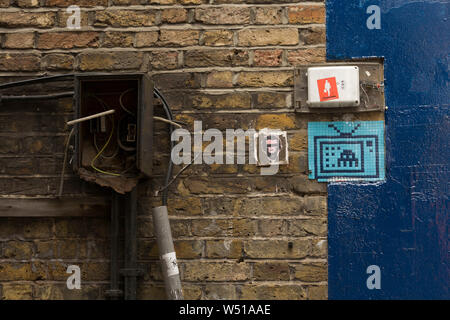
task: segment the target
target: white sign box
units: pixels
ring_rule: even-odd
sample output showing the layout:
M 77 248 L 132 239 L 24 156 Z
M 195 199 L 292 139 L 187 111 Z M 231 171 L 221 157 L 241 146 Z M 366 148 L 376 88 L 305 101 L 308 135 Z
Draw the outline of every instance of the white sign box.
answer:
M 325 108 L 336 107 L 354 107 L 359 106 L 360 102 L 359 68 L 356 66 L 330 66 L 328 67 L 312 67 L 307 69 L 308 83 L 308 99 L 307 104 L 311 107 L 321 107 Z

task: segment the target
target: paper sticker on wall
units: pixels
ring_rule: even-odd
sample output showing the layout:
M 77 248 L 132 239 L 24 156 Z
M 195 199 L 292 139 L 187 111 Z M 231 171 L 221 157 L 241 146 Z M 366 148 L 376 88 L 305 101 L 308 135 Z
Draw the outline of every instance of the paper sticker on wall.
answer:
M 316 179 L 321 182 L 332 181 L 373 181 L 384 180 L 385 176 L 384 135 L 384 121 L 358 121 L 354 122 L 309 122 L 308 127 L 308 155 L 309 161 L 310 179 Z

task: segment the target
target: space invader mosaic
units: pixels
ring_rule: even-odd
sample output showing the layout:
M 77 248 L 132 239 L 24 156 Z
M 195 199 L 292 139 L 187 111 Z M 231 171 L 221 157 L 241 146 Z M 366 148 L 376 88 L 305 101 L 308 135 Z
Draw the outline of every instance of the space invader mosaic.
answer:
M 308 122 L 308 140 L 309 178 L 323 182 L 334 181 L 352 181 L 356 180 L 371 181 L 385 180 L 385 160 L 384 137 L 384 121 L 356 121 L 354 122 Z

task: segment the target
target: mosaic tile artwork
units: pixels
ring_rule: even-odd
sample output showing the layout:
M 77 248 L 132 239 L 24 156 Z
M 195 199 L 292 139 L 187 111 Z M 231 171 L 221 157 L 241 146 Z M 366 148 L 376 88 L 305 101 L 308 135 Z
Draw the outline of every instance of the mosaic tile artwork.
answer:
M 357 121 L 353 122 L 308 122 L 308 157 L 309 161 L 310 179 L 316 179 L 321 182 L 336 181 L 377 181 L 385 179 L 385 158 L 384 135 L 384 121 Z

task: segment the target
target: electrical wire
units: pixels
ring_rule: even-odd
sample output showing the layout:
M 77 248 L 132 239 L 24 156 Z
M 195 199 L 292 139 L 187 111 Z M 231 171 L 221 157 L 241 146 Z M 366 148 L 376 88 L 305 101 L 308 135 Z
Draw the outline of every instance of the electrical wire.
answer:
M 67 159 L 68 151 L 70 140 L 74 132 L 74 128 L 73 126 L 69 134 L 65 143 L 65 147 L 63 164 L 61 172 L 59 189 L 57 197 L 61 197 L 62 196 L 64 180 L 65 168 L 67 163 Z
M 135 114 L 128 110 L 124 105 L 122 99 L 125 94 L 134 90 L 134 88 L 133 88 L 125 90 L 120 96 L 119 99 L 119 103 L 122 109 L 131 115 L 135 116 Z
M 95 166 L 95 162 L 104 151 L 109 144 L 111 140 L 114 133 L 114 118 L 112 115 L 111 119 L 112 125 L 111 132 L 105 144 L 102 148 L 92 160 L 91 163 L 91 167 L 96 171 L 107 175 L 116 176 L 121 176 L 121 174 L 120 173 L 116 173 L 108 172 L 98 168 Z
M 165 112 L 168 119 L 168 120 L 173 121 L 173 115 L 171 110 L 166 100 L 159 90 L 155 87 L 154 89 L 154 93 L 156 97 L 160 99 L 163 105 L 163 108 Z M 169 163 L 166 175 L 165 180 L 164 186 L 167 186 L 169 184 L 173 169 L 173 163 L 171 157 L 169 157 Z M 162 204 L 163 206 L 167 206 L 168 191 L 167 187 L 163 189 L 162 194 Z M 173 142 L 171 138 L 173 131 L 173 125 L 169 123 L 169 135 L 171 150 L 174 148 L 174 140 Z

